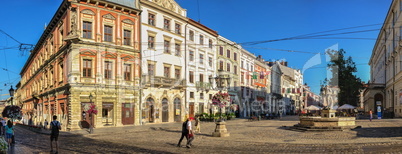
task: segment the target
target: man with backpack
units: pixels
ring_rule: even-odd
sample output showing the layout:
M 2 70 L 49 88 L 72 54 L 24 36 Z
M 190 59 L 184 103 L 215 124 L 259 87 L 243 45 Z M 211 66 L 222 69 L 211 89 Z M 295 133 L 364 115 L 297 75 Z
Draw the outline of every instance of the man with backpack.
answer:
M 56 146 L 56 154 L 57 154 L 59 149 L 58 146 L 58 142 L 59 130 L 61 130 L 60 122 L 58 121 L 57 120 L 57 116 L 55 115 L 53 116 L 53 120 L 50 124 L 51 133 L 50 137 L 51 143 L 50 142 L 51 146 L 51 152 L 53 152 L 53 144 L 52 146 L 53 140 L 55 140 Z
M 182 128 L 182 135 L 177 146 L 180 147 L 181 147 L 181 141 L 182 141 L 185 136 L 187 140 L 186 148 L 191 148 L 191 143 L 194 138 L 194 136 L 191 125 L 191 121 L 195 119 L 192 117 L 189 118 L 183 123 Z

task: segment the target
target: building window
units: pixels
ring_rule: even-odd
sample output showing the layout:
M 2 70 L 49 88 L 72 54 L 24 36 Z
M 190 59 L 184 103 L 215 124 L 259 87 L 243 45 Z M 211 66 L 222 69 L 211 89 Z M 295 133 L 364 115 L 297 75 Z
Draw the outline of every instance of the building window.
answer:
M 150 76 L 154 76 L 155 72 L 155 65 L 153 64 L 148 64 L 148 75 Z
M 199 42 L 200 45 L 203 45 L 204 43 L 204 36 L 202 35 L 200 35 Z
M 109 79 L 113 78 L 112 77 L 112 70 L 113 66 L 112 68 L 112 62 L 110 61 L 105 61 L 104 77 L 104 78 Z
M 189 59 L 190 61 L 194 61 L 194 51 L 190 51 L 189 54 Z
M 83 24 L 83 38 L 91 39 L 92 37 L 92 22 L 84 21 Z
M 237 53 L 234 52 L 234 56 L 233 57 L 236 62 L 237 60 Z
M 221 45 L 219 49 L 219 54 L 223 56 L 223 47 Z
M 124 30 L 124 37 L 123 44 L 126 45 L 130 45 L 131 39 L 131 31 L 127 30 Z
M 244 61 L 241 61 L 241 68 L 245 69 L 244 68 Z
M 190 92 L 190 98 L 194 98 L 194 92 Z
M 170 20 L 166 19 L 164 19 L 164 29 L 166 30 L 170 30 Z
M 124 79 L 128 81 L 131 80 L 131 64 L 124 64 Z
M 148 36 L 148 48 L 150 49 L 154 49 L 154 37 L 152 36 Z
M 204 99 L 204 93 L 201 92 L 200 95 L 200 99 Z
M 199 80 L 200 82 L 204 82 L 204 75 L 202 74 L 199 75 Z
M 63 65 L 62 61 L 59 65 L 59 81 L 63 81 L 63 72 L 64 74 Z
M 212 41 L 213 40 L 209 39 L 209 48 L 213 49 L 212 48 L 213 44 L 212 45 Z
M 175 44 L 175 56 L 180 56 L 181 55 L 180 48 L 180 44 Z
M 108 42 L 112 42 L 113 30 L 112 31 L 113 27 L 112 26 L 104 25 L 104 41 Z
M 234 74 L 237 74 L 237 65 L 234 65 Z
M 219 64 L 219 70 L 222 71 L 223 71 L 223 61 L 220 61 Z
M 209 57 L 208 62 L 209 66 L 212 67 L 212 61 L 213 63 L 212 57 Z
M 205 64 L 203 62 L 204 60 L 204 56 L 205 55 L 201 54 L 199 56 L 200 59 L 199 60 L 200 64 Z
M 194 83 L 194 75 L 193 71 L 190 71 L 189 74 L 189 81 L 190 83 Z
M 170 42 L 166 40 L 164 42 L 164 53 L 170 53 L 170 49 L 169 51 L 170 46 Z
M 227 72 L 230 72 L 230 63 L 227 63 Z
M 164 69 L 164 77 L 169 78 L 170 76 L 170 67 L 169 66 L 165 66 Z
M 227 50 L 227 58 L 230 58 L 230 50 Z
M 84 59 L 83 62 L 83 77 L 91 77 L 92 67 L 92 60 L 88 59 Z
M 155 15 L 153 14 L 148 14 L 148 24 L 154 26 L 155 26 Z
M 175 77 L 176 79 L 180 79 L 181 78 L 181 74 L 180 69 L 175 69 Z
M 193 41 L 194 41 L 194 31 L 191 31 L 190 29 L 189 36 L 190 40 Z
M 181 34 L 181 25 L 176 23 L 175 26 L 175 33 L 177 34 Z

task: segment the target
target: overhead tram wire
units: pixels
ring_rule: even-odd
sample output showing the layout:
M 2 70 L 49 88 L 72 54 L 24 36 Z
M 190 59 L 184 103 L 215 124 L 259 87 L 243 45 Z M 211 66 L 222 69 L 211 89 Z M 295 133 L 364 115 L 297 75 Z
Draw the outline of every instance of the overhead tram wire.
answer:
M 347 32 L 337 33 L 327 34 L 317 35 L 302 37 L 291 37 L 287 38 L 277 39 L 262 41 L 252 42 L 240 43 L 238 44 L 245 45 L 253 45 L 265 43 L 281 41 L 290 40 L 312 38 L 326 36 L 336 35 L 340 35 L 356 33 L 361 33 L 363 32 L 376 31 L 380 29 L 370 29 L 368 30 L 353 31 Z
M 329 32 L 338 31 L 349 29 L 360 28 L 364 27 L 368 27 L 378 25 L 380 25 L 384 23 L 380 23 L 378 24 L 373 24 L 358 26 L 349 27 L 336 29 L 323 31 L 319 32 L 317 32 L 306 34 L 286 38 L 278 39 L 276 40 L 285 40 L 301 37 L 307 36 L 315 34 L 325 33 Z M 264 43 L 264 41 L 254 41 L 252 42 L 245 42 L 241 44 L 259 43 Z

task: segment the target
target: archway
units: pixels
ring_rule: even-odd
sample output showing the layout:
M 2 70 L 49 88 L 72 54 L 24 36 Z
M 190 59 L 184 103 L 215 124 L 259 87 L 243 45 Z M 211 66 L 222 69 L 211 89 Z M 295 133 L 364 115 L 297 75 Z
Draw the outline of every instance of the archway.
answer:
M 179 98 L 175 98 L 174 101 L 174 118 L 175 122 L 181 122 L 181 100 Z
M 377 113 L 379 111 L 377 110 L 378 108 L 376 107 L 381 106 L 381 110 L 383 107 L 383 95 L 379 93 L 377 93 L 376 95 L 375 93 L 373 107 L 373 112 Z
M 154 99 L 150 98 L 148 98 L 146 102 L 147 105 L 146 105 L 148 113 L 147 116 L 148 114 L 148 121 L 150 122 L 154 122 L 155 118 L 155 113 L 154 115 L 155 110 L 155 106 Z
M 162 122 L 168 122 L 169 120 L 169 111 L 168 100 L 165 98 L 163 98 L 162 101 Z

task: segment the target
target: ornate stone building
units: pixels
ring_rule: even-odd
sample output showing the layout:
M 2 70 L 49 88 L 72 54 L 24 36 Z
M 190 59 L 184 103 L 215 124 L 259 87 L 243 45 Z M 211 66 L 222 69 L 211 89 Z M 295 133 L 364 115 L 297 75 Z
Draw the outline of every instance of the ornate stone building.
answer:
M 217 39 L 218 35 L 217 32 L 191 19 L 188 19 L 188 24 L 186 28 L 186 51 L 187 55 L 186 62 L 186 70 L 188 77 L 187 76 L 186 102 L 188 102 L 189 116 L 192 117 L 196 114 L 208 113 L 209 114 L 212 112 L 211 107 L 216 111 L 212 103 L 212 96 L 220 90 L 217 88 L 216 83 L 214 77 L 218 76 L 216 68 L 216 49 Z
M 253 96 L 252 98 L 253 90 L 254 90 L 252 77 L 254 68 L 254 61 L 256 58 L 256 56 L 248 51 L 244 49 L 241 49 L 241 63 L 240 68 L 241 66 L 240 83 L 241 93 L 240 95 L 241 101 L 239 104 L 240 116 L 243 117 L 247 117 L 251 116 L 252 113 L 251 108 L 251 104 L 254 100 Z
M 186 89 L 185 90 L 187 75 L 185 71 L 186 66 L 185 59 L 186 54 L 185 49 L 185 30 L 187 23 L 186 10 L 182 8 L 173 0 L 141 0 L 142 17 L 141 26 L 141 36 L 144 41 L 142 45 L 142 86 L 143 90 L 141 94 L 142 99 L 142 110 L 141 119 L 143 123 L 179 122 L 183 120 L 188 113 L 185 95 Z
M 35 46 L 21 72 L 21 84 L 17 92 L 23 105 L 23 110 L 30 115 L 29 120 L 36 124 L 40 124 L 46 119 L 50 121 L 52 115 L 57 115 L 62 124 L 63 130 L 73 130 L 85 127 L 92 123 L 97 127 L 139 124 L 139 109 L 140 99 L 139 95 L 140 67 L 140 12 L 137 0 L 64 0 Z M 97 106 L 98 114 L 91 117 L 85 113 L 92 102 Z
M 217 39 L 218 42 L 216 46 L 217 50 L 217 67 L 218 75 L 219 77 L 228 79 L 225 83 L 224 81 L 222 87 L 226 87 L 226 89 L 225 89 L 229 94 L 231 98 L 232 102 L 230 103 L 235 104 L 240 104 L 240 91 L 239 87 L 240 71 L 240 55 L 242 47 L 234 42 L 230 41 L 230 40 L 219 35 Z

